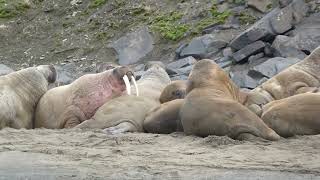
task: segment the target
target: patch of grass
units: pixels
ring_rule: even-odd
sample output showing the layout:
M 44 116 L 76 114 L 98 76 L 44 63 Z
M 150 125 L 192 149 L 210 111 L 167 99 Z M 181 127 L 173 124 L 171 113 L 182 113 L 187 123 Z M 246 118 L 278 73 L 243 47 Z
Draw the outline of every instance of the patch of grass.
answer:
M 223 24 L 228 19 L 231 14 L 231 12 L 229 11 L 219 12 L 217 7 L 216 4 L 213 4 L 210 9 L 209 11 L 211 16 L 209 17 L 207 17 L 199 21 L 196 25 L 193 31 L 191 31 L 195 34 L 199 34 L 200 33 L 207 27 L 214 24 Z
M 181 13 L 173 12 L 168 15 L 162 15 L 158 16 L 155 18 L 150 22 L 151 26 L 151 27 L 154 31 L 158 31 L 161 35 L 163 37 L 166 39 L 175 41 L 181 39 L 189 29 L 189 25 L 178 22 L 181 20 L 182 16 L 182 14 Z
M 97 8 L 105 4 L 106 4 L 107 0 L 91 0 L 90 3 L 89 7 L 92 8 Z
M 245 12 L 241 12 L 239 16 L 239 20 L 242 25 L 248 24 L 252 24 L 255 23 L 256 19 L 257 18 Z
M 20 0 L 0 0 L 0 18 L 10 18 L 15 17 L 15 16 L 24 12 L 31 7 L 30 6 L 30 5 L 25 2 L 26 1 Z

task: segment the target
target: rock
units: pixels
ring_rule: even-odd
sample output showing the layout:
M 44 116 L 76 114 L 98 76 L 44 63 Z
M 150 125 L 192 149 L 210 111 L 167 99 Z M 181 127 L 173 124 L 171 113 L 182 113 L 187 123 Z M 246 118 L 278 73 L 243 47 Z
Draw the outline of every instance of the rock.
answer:
M 252 7 L 259 11 L 264 13 L 265 12 L 266 12 L 272 8 L 272 4 L 273 4 L 272 0 L 248 0 L 248 2 L 247 3 L 249 7 Z
M 248 75 L 248 69 L 244 69 L 240 70 L 233 70 L 229 73 L 230 77 L 237 86 L 241 88 L 246 88 L 253 89 L 258 86 L 258 81 L 260 80 L 256 80 Z
M 120 65 L 127 65 L 131 64 L 136 63 L 141 60 L 141 58 L 145 57 L 147 54 L 153 50 L 154 44 L 153 38 L 148 31 L 148 27 L 142 27 L 133 32 L 129 33 L 123 37 L 122 37 L 109 45 L 109 47 L 111 47 L 115 49 L 118 55 L 118 60 Z
M 175 52 L 177 54 L 175 55 L 179 57 L 181 52 L 184 48 L 188 46 L 188 44 L 186 43 L 181 44 L 178 48 L 177 48 Z
M 307 5 L 301 0 L 294 0 L 290 5 L 282 9 L 279 8 L 275 8 L 261 19 L 252 25 L 252 26 L 232 40 L 229 45 L 234 49 L 239 50 L 243 47 L 256 41 L 262 39 L 267 41 L 271 41 L 276 35 L 284 33 L 292 28 L 292 25 L 298 24 L 306 14 Z
M 69 84 L 79 77 L 81 76 L 76 74 L 77 71 L 75 63 L 70 63 L 62 66 L 58 65 L 55 65 L 55 66 L 57 73 L 57 77 L 55 83 L 53 83 L 49 85 L 49 89 L 63 85 L 65 85 Z
M 110 69 L 114 69 L 113 68 L 118 66 L 118 65 L 112 62 L 102 62 L 104 63 L 99 63 L 96 67 L 96 71 L 94 72 L 99 73 Z
M 231 65 L 232 65 L 233 62 L 231 57 L 224 57 L 220 58 L 214 61 L 222 68 L 225 68 Z
M 273 57 L 274 53 L 274 49 L 270 46 L 272 45 L 268 43 L 264 44 L 266 45 L 264 49 L 264 52 L 265 56 L 272 57 Z
M 248 58 L 248 61 L 251 65 L 253 62 L 253 61 L 257 60 L 263 57 L 264 57 L 264 53 L 262 52 L 260 53 L 259 53 L 255 55 L 253 55 Z
M 7 66 L 3 64 L 0 64 L 0 76 L 6 75 L 12 72 L 14 72 L 14 70 Z
M 203 36 L 194 38 L 185 48 L 183 48 L 180 54 L 180 57 L 194 56 L 192 57 L 202 59 L 204 58 L 207 58 L 213 54 L 218 52 L 227 45 L 228 42 L 221 38 L 212 34 L 208 34 Z
M 197 61 L 196 59 L 191 56 L 190 56 L 183 58 L 176 61 L 172 62 L 167 65 L 167 69 L 177 69 L 192 65 L 196 63 Z
M 184 75 L 177 75 L 175 76 L 174 76 L 170 78 L 172 81 L 179 80 L 187 80 L 188 78 L 188 76 Z
M 265 43 L 262 41 L 257 41 L 253 43 L 246 46 L 240 50 L 234 53 L 233 55 L 233 59 L 237 62 L 239 62 L 245 59 L 251 55 L 256 54 L 263 51 L 265 46 Z
M 296 48 L 302 51 L 308 51 L 308 53 L 312 52 L 314 49 L 320 45 L 320 13 L 316 13 L 307 18 L 304 19 L 301 23 L 297 25 L 295 30 L 293 32 L 293 36 L 290 41 L 290 45 L 291 44 L 295 45 Z
M 272 48 L 275 49 L 274 56 L 285 57 L 285 58 L 290 57 L 295 57 L 299 59 L 304 59 L 306 56 L 307 55 L 300 50 L 299 50 L 294 42 L 295 41 L 291 41 L 291 38 L 287 36 L 282 35 L 278 35 L 274 41 L 272 45 Z
M 259 74 L 265 77 L 270 78 L 277 74 L 288 67 L 302 60 L 295 58 L 288 58 L 276 57 L 274 58 L 268 59 L 268 60 L 258 65 L 251 68 L 250 69 L 249 74 Z
M 233 52 L 232 49 L 233 48 L 228 47 L 224 49 L 223 50 L 222 52 L 224 57 L 232 57 Z
M 281 8 L 288 6 L 292 1 L 293 0 L 279 0 L 279 4 Z

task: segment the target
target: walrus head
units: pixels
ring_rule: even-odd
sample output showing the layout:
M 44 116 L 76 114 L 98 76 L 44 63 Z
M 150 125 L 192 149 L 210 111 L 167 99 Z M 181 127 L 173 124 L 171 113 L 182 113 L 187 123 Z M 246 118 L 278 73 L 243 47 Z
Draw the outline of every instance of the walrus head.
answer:
M 128 67 L 124 66 L 120 66 L 113 69 L 112 68 L 112 72 L 116 79 L 120 82 L 124 82 L 125 86 L 126 86 L 127 94 L 130 95 L 131 95 L 131 90 L 130 81 L 133 82 L 134 85 L 136 90 L 136 94 L 137 96 L 139 95 L 138 92 L 139 92 L 138 89 L 135 79 L 135 77 L 133 71 Z
M 55 82 L 57 77 L 57 73 L 55 67 L 52 65 L 39 65 L 38 67 L 37 65 L 37 70 L 43 74 L 46 79 L 47 79 L 48 83 L 53 83 Z
M 213 85 L 215 85 L 217 81 L 220 81 L 224 83 L 230 81 L 229 78 L 222 68 L 221 70 L 221 68 L 212 60 L 208 59 L 204 59 L 199 61 L 194 65 L 194 66 L 188 78 L 187 83 L 187 87 L 186 92 L 189 93 L 193 88 L 202 87 Z
M 165 87 L 160 96 L 160 102 L 163 103 L 177 99 L 184 99 L 184 98 L 186 95 L 186 81 L 182 80 L 172 81 L 168 86 Z

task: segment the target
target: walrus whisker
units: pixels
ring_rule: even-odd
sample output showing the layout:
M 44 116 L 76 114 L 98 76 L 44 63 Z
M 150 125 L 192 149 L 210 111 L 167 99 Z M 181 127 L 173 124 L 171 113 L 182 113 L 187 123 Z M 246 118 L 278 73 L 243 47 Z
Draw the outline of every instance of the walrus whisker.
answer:
M 124 74 L 123 79 L 125 83 L 126 89 L 128 95 L 131 95 L 131 88 L 129 80 L 127 75 L 125 75 Z
M 139 96 L 139 92 L 137 84 L 135 79 L 134 76 L 131 76 L 131 79 L 134 85 L 136 92 L 136 96 Z

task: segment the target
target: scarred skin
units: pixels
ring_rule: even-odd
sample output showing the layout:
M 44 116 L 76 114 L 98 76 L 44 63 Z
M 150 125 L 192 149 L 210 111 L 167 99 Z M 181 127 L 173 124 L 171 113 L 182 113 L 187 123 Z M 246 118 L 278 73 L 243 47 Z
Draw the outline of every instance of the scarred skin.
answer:
M 85 75 L 79 78 L 72 83 L 68 85 L 57 87 L 50 90 L 42 97 L 37 106 L 36 112 L 35 123 L 36 128 L 42 127 L 47 128 L 71 128 L 90 118 L 95 114 L 96 110 L 106 102 L 112 99 L 112 98 L 120 96 L 125 90 L 125 85 L 122 79 L 123 75 L 133 75 L 131 70 L 126 67 L 117 67 L 117 68 L 102 72 L 103 73 Z
M 115 98 L 101 106 L 92 118 L 76 126 L 76 128 L 93 128 L 104 129 L 105 133 L 116 134 L 126 132 L 143 132 L 143 122 L 147 114 L 152 108 L 156 107 L 160 104 L 159 99 L 161 93 L 164 88 L 170 83 L 170 79 L 167 73 L 162 67 L 157 64 L 152 65 L 148 66 L 149 68 L 137 82 L 139 89 L 139 96 L 135 96 L 135 91 L 132 86 L 133 93 L 129 96 L 127 95 Z
M 209 135 L 228 136 L 235 139 L 246 134 L 257 136 L 269 140 L 277 140 L 281 137 L 271 129 L 256 115 L 244 106 L 242 105 L 243 99 L 238 87 L 231 81 L 229 77 L 217 64 L 210 60 L 200 60 L 194 66 L 189 76 L 187 86 L 187 96 L 185 97 L 185 101 L 182 105 L 180 111 L 181 122 L 185 133 L 204 137 Z
M 275 100 L 279 100 L 285 98 L 298 94 L 309 92 L 313 92 L 318 91 L 318 87 L 320 87 L 320 47 L 318 47 L 307 57 L 304 60 L 289 67 L 267 81 L 250 92 L 248 94 L 245 102 L 244 103 L 248 108 L 261 117 L 262 111 L 262 106 L 270 102 Z
M 46 92 L 48 88 L 48 84 L 55 82 L 56 76 L 56 72 L 55 68 L 51 65 L 42 65 L 40 66 L 27 68 L 16 72 L 13 72 L 7 75 L 0 77 L 0 129 L 5 127 L 9 127 L 18 129 L 23 128 L 29 129 L 33 128 L 33 121 L 36 105 L 40 99 L 42 95 Z

